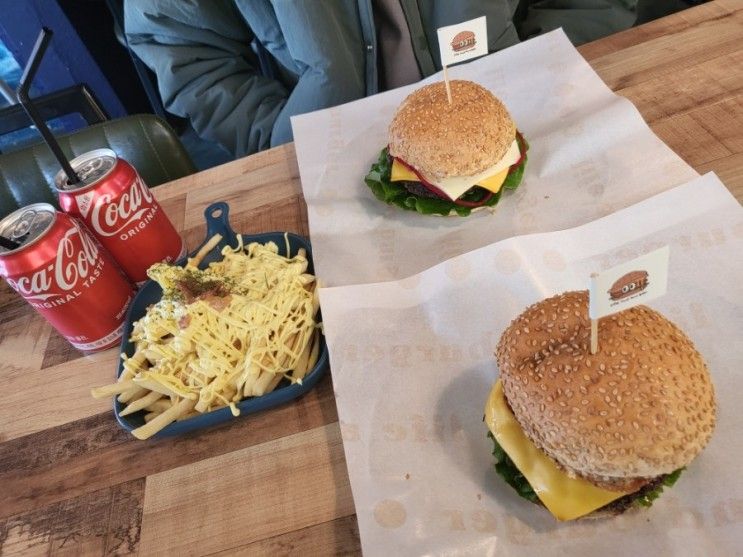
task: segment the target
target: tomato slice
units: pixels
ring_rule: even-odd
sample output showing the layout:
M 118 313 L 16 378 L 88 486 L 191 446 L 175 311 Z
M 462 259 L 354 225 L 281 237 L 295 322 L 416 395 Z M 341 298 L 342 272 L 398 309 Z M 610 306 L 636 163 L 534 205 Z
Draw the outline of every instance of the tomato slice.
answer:
M 519 148 L 520 153 L 520 157 L 514 164 L 509 167 L 509 173 L 513 171 L 520 165 L 521 165 L 524 160 L 526 153 L 525 145 L 525 141 L 521 133 L 518 130 L 516 133 L 516 138 Z

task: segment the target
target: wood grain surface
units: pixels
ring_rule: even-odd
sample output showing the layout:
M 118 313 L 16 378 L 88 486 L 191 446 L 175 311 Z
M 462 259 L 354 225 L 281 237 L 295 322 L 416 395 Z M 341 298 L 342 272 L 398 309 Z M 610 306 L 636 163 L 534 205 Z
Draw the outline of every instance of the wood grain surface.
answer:
M 717 0 L 583 46 L 578 49 L 612 90 L 633 102 L 655 133 L 680 156 L 700 173 L 715 171 L 739 201 L 743 200 L 743 5 L 740 0 Z
M 83 358 L 3 283 L 0 287 L 0 515 L 0 555 L 300 555 L 359 554 L 360 545 L 330 375 L 299 401 L 251 417 L 172 439 L 138 442 L 119 428 L 112 415 L 110 400 L 95 400 L 89 396 L 89 387 L 110 382 L 118 352 L 113 350 Z M 718 0 L 584 46 L 578 49 L 612 89 L 631 100 L 655 132 L 698 172 L 716 171 L 738 200 L 743 200 L 743 1 Z M 293 145 L 286 145 L 163 185 L 154 192 L 191 249 L 203 240 L 203 210 L 215 199 L 230 203 L 232 227 L 246 233 L 281 229 L 309 235 Z

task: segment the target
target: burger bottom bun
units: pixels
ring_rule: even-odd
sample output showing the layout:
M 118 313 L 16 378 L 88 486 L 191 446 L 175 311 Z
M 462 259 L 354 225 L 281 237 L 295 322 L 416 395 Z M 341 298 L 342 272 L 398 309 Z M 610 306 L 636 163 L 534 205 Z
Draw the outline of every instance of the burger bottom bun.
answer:
M 484 206 L 476 207 L 471 209 L 471 213 L 479 212 L 481 211 L 488 210 L 494 213 L 496 210 L 497 205 L 495 206 Z M 432 216 L 447 217 L 453 217 L 458 215 L 454 209 L 451 209 L 448 215 L 434 214 Z

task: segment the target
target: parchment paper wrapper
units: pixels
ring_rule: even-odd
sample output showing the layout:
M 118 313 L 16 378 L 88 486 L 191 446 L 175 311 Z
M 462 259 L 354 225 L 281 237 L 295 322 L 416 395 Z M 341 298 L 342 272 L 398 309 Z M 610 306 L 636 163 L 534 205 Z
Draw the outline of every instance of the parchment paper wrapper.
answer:
M 365 555 L 654 555 L 714 556 L 740 554 L 743 541 L 743 482 L 741 478 L 743 415 L 741 409 L 743 346 L 743 210 L 714 175 L 709 174 L 597 221 L 570 230 L 511 238 L 454 258 L 408 278 L 393 282 L 322 289 L 320 293 L 342 434 Z M 522 499 L 496 474 L 486 427 L 482 422 L 484 403 L 498 373 L 492 353 L 502 331 L 527 305 L 562 291 L 587 288 L 589 273 L 604 269 L 662 246 L 670 245 L 669 293 L 650 304 L 684 329 L 708 362 L 718 397 L 718 426 L 708 447 L 650 509 L 605 520 L 559 523 L 544 509 Z
M 292 122 L 303 190 L 307 205 L 317 275 L 329 286 L 366 283 L 404 278 L 452 257 L 514 235 L 557 230 L 580 225 L 633 204 L 698 175 L 653 134 L 630 102 L 612 93 L 569 42 L 562 31 L 556 31 L 448 71 L 451 79 L 464 78 L 480 83 L 502 99 L 531 146 L 524 181 L 515 192 L 505 192 L 494 213 L 485 210 L 465 218 L 421 215 L 379 202 L 362 180 L 387 142 L 387 128 L 400 102 L 421 84 L 398 89 L 341 106 L 293 118 Z M 435 75 L 426 82 L 442 79 Z

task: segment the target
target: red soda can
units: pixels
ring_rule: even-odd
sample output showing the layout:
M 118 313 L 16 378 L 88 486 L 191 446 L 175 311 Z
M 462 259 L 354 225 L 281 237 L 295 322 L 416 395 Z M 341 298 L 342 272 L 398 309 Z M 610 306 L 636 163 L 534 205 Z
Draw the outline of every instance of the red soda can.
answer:
M 147 280 L 146 270 L 153 264 L 160 261 L 173 262 L 185 254 L 185 244 L 163 210 L 137 172 L 128 162 L 120 158 L 111 149 L 97 149 L 78 156 L 70 162 L 80 179 L 78 184 L 69 184 L 65 173 L 60 170 L 54 178 L 62 210 L 82 220 L 114 258 L 132 282 L 140 284 Z
M 121 273 L 114 260 L 90 234 L 82 223 L 46 203 L 36 203 L 17 210 L 0 221 L 0 234 L 18 244 L 18 248 L 10 249 L 0 247 L 0 275 L 63 336 L 77 349 L 90 352 L 102 350 L 117 344 L 122 335 L 126 310 L 134 295 L 132 285 Z

